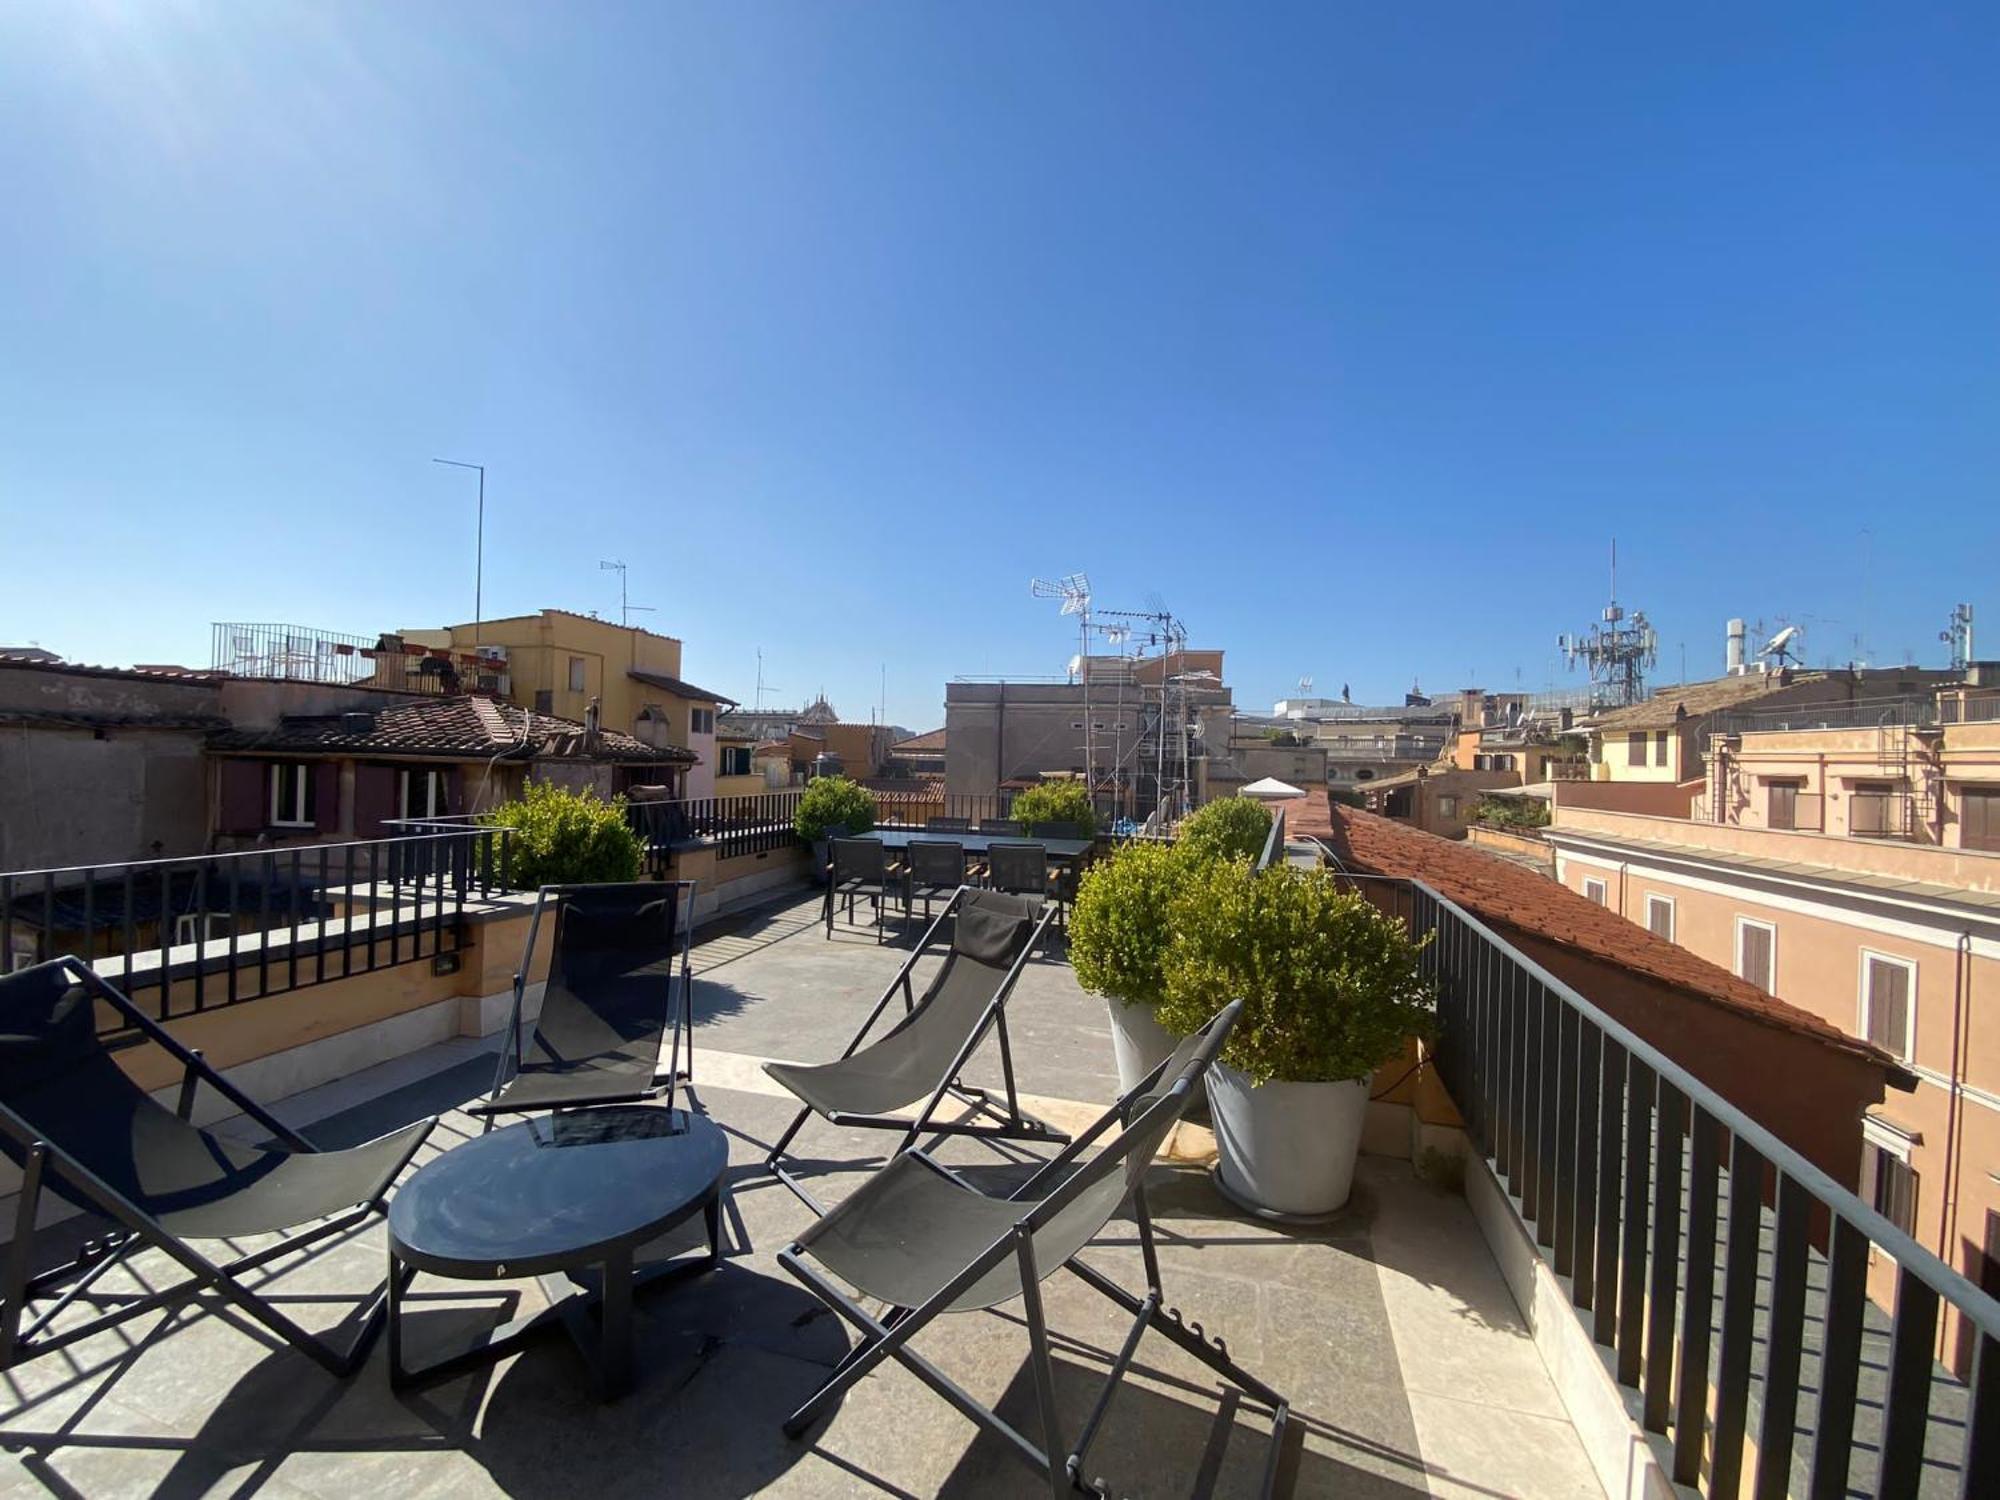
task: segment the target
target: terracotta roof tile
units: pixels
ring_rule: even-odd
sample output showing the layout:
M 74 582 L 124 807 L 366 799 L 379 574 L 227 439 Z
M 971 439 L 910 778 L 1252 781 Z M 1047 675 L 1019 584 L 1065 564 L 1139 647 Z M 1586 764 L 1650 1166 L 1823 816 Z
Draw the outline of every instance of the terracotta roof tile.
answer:
M 1754 1019 L 1895 1068 L 1891 1058 L 1809 1011 L 1782 1000 L 1573 891 L 1548 876 L 1462 842 L 1450 841 L 1366 811 L 1329 803 L 1323 789 L 1285 804 L 1289 833 L 1321 837 L 1342 863 L 1361 872 L 1418 879 L 1483 919 L 1571 947 L 1592 958 L 1612 963 Z
M 639 682 L 656 687 L 683 699 L 720 704 L 733 704 L 737 701 L 724 695 L 703 689 L 671 674 L 634 668 L 628 671 L 628 677 Z
M 1779 674 L 1751 673 L 1665 687 L 1643 702 L 1607 712 L 1595 720 L 1593 727 L 1604 732 L 1670 727 L 1682 716 L 1697 717 L 1722 710 L 1743 707 L 1761 699 L 1778 695 L 1798 686 L 1825 681 L 1825 674 L 1800 672 L 1782 680 Z
M 511 759 L 569 758 L 606 761 L 690 764 L 698 758 L 682 746 L 654 747 L 618 730 L 601 730 L 595 746 L 586 746 L 584 724 L 527 711 L 516 705 L 473 694 L 420 699 L 370 711 L 320 716 L 285 716 L 274 729 L 230 731 L 211 737 L 210 746 L 220 750 L 279 750 L 328 753 L 346 751 L 415 755 L 506 756 Z
M 32 669 L 54 673 L 96 677 L 178 682 L 193 685 L 217 685 L 226 677 L 225 673 L 166 667 L 123 667 L 91 665 L 64 661 L 48 661 L 36 656 L 0 654 L 0 667 Z
M 925 752 L 944 753 L 947 748 L 947 732 L 945 728 L 937 729 L 911 736 L 896 742 L 892 747 L 892 751 L 898 753 L 920 753 Z

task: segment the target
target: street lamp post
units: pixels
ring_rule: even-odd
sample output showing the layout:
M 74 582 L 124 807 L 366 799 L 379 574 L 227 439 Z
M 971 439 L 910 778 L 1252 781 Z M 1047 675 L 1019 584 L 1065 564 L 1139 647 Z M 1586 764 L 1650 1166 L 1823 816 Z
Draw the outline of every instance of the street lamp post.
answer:
M 438 458 L 434 458 L 434 463 L 477 471 L 478 477 L 478 502 L 475 565 L 475 604 L 474 641 L 475 649 L 481 644 L 483 612 L 483 505 L 485 465 Z

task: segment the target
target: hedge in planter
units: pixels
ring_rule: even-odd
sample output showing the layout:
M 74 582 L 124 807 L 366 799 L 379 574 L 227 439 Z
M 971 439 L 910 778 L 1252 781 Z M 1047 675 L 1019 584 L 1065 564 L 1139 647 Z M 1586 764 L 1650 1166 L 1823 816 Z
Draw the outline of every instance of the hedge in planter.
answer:
M 622 796 L 607 802 L 592 791 L 573 792 L 543 781 L 529 782 L 521 799 L 505 804 L 487 818 L 487 824 L 516 830 L 507 841 L 507 858 L 515 884 L 528 890 L 547 884 L 578 884 L 634 881 L 640 877 L 644 855 L 642 842 L 626 821 Z
M 1155 1019 L 1154 1011 L 1164 988 L 1162 965 L 1172 933 L 1169 917 L 1173 902 L 1194 869 L 1198 857 L 1171 843 L 1142 841 L 1127 844 L 1084 872 L 1070 917 L 1068 954 L 1081 985 L 1105 997 L 1121 1091 L 1127 1091 L 1173 1051 L 1177 1038 Z
M 1030 834 L 1038 833 L 1049 823 L 1066 823 L 1080 825 L 1086 838 L 1095 837 L 1098 821 L 1089 794 L 1081 782 L 1067 781 L 1043 783 L 1025 790 L 1014 798 L 1008 813 Z
M 1128 843 L 1084 872 L 1069 919 L 1069 957 L 1082 987 L 1128 1003 L 1157 1004 L 1164 991 L 1162 964 L 1172 932 L 1168 912 L 1194 869 L 1194 860 L 1178 846 L 1152 840 Z
M 1255 861 L 1261 853 L 1271 827 L 1271 812 L 1261 803 L 1252 799 L 1233 797 L 1211 802 L 1183 821 L 1176 831 L 1177 841 L 1198 856 L 1223 859 L 1244 858 Z
M 864 787 L 844 776 L 833 775 L 816 778 L 805 787 L 795 814 L 795 831 L 808 842 L 815 843 L 837 833 L 852 835 L 868 832 L 875 827 L 877 808 L 873 795 Z
M 1409 1036 L 1429 1037 L 1433 1029 L 1434 996 L 1418 965 L 1423 945 L 1410 937 L 1404 925 L 1354 893 L 1341 891 L 1335 872 L 1278 866 L 1259 873 L 1238 860 L 1202 864 L 1186 880 L 1167 915 L 1173 934 L 1163 963 L 1164 995 L 1157 1014 L 1169 1029 L 1188 1035 L 1231 999 L 1242 998 L 1246 1005 L 1220 1058 L 1255 1083 L 1362 1080 L 1400 1051 Z

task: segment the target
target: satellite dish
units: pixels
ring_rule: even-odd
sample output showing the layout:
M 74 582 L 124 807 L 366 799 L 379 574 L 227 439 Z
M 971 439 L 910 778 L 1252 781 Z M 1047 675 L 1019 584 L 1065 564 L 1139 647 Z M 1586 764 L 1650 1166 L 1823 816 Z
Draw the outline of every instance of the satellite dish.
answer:
M 1787 626 L 1770 639 L 1760 651 L 1761 655 L 1771 656 L 1781 660 L 1792 654 L 1790 648 L 1799 636 L 1800 630 L 1798 626 Z

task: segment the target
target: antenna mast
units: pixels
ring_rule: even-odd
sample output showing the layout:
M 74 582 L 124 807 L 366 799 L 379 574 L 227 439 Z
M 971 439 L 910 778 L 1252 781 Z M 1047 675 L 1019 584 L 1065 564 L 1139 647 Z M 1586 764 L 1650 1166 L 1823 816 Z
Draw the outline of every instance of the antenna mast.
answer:
M 1645 696 L 1645 672 L 1657 663 L 1657 635 L 1642 611 L 1635 611 L 1628 617 L 1616 599 L 1616 550 L 1614 538 L 1611 548 L 1611 599 L 1587 634 L 1560 634 L 1557 644 L 1571 670 L 1583 663 L 1592 681 L 1592 708 L 1625 706 L 1641 702 Z
M 1094 734 L 1091 717 L 1089 640 L 1091 628 L 1090 585 L 1086 574 L 1079 572 L 1054 580 L 1031 579 L 1032 597 L 1060 599 L 1060 614 L 1078 616 L 1080 645 L 1078 663 L 1083 691 L 1083 710 L 1085 770 L 1085 788 L 1094 795 L 1096 783 L 1094 749 Z

